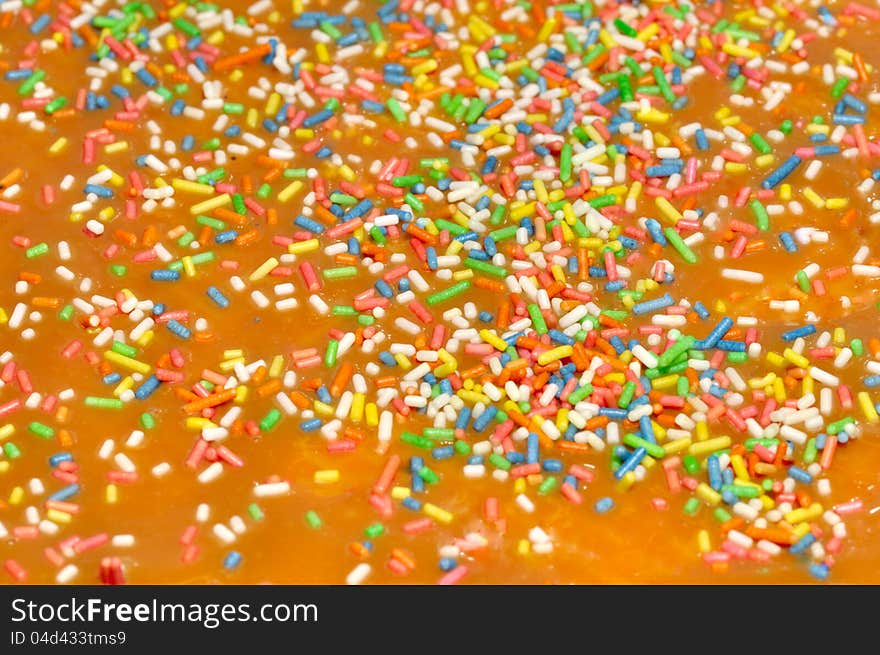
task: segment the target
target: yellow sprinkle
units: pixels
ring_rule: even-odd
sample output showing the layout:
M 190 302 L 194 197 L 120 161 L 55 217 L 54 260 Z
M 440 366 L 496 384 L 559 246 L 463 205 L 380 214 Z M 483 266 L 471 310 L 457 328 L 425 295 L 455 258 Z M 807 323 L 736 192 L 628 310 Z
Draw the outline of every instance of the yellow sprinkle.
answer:
M 187 255 L 187 256 L 182 257 L 181 262 L 184 271 L 187 277 L 194 277 L 196 273 L 195 266 L 192 260 L 192 257 Z
M 67 147 L 69 143 L 68 139 L 65 137 L 59 137 L 49 148 L 49 154 L 56 155 L 64 151 Z
M 825 200 L 817 193 L 810 187 L 805 187 L 801 190 L 803 195 L 816 209 L 821 209 L 825 207 Z
M 674 224 L 683 218 L 679 211 L 664 197 L 657 197 L 655 200 L 655 204 L 662 215 L 669 221 Z
M 704 529 L 698 532 L 698 548 L 701 553 L 706 553 L 712 550 L 709 532 Z
M 444 524 L 450 524 L 455 516 L 450 512 L 431 503 L 425 503 L 423 506 L 423 512 L 432 519 Z
M 552 362 L 557 361 L 572 354 L 573 350 L 572 346 L 564 345 L 541 353 L 538 357 L 538 365 L 545 366 Z
M 796 366 L 803 368 L 809 368 L 811 361 L 802 355 L 800 355 L 790 348 L 787 348 L 782 351 L 782 356 Z
M 206 418 L 200 417 L 187 417 L 185 421 L 185 426 L 188 431 L 200 431 L 206 428 L 213 428 L 217 426 L 213 422 Z
M 188 192 L 200 195 L 212 195 L 215 193 L 215 189 L 211 185 L 203 184 L 180 178 L 174 178 L 172 181 L 172 185 L 175 190 Z
M 284 203 L 291 199 L 303 186 L 303 182 L 299 180 L 295 180 L 285 187 L 279 192 L 277 197 L 280 202 Z
M 316 400 L 313 404 L 314 413 L 322 417 L 328 418 L 333 416 L 335 411 L 332 406 L 322 402 Z
M 503 352 L 507 350 L 508 346 L 507 342 L 502 339 L 487 329 L 483 329 L 478 332 L 484 342 L 490 344 L 497 350 Z
M 151 370 L 151 366 L 148 364 L 113 351 L 104 351 L 104 358 L 118 365 L 141 374 L 148 374 Z
M 9 496 L 8 503 L 11 505 L 18 505 L 23 501 L 25 494 L 23 487 L 17 486 L 12 489 Z
M 279 265 L 279 261 L 274 257 L 270 257 L 249 275 L 249 281 L 256 281 L 263 278 Z
M 549 37 L 554 31 L 556 27 L 556 22 L 555 18 L 548 18 L 544 23 L 539 32 L 537 38 L 537 42 L 542 42 L 548 39 Z
M 862 391 L 857 394 L 857 399 L 860 407 L 865 416 L 866 420 L 870 423 L 877 423 L 880 419 L 871 399 L 867 391 Z
M 693 443 L 688 447 L 688 452 L 693 455 L 699 455 L 708 454 L 715 451 L 727 448 L 732 444 L 730 436 L 722 436 L 700 442 Z
M 375 403 L 369 402 L 371 403 L 366 403 L 365 410 L 365 418 L 367 426 L 373 428 L 377 427 L 379 423 L 378 407 Z
M 743 480 L 748 481 L 750 480 L 750 476 L 744 460 L 741 455 L 731 455 L 731 465 L 735 474 Z
M 72 519 L 72 514 L 55 509 L 48 509 L 46 513 L 46 518 L 54 523 L 69 524 Z
M 632 487 L 636 480 L 635 472 L 631 471 L 628 471 L 619 482 L 615 485 L 615 489 L 620 492 L 626 491 Z
M 800 508 L 794 509 L 785 514 L 784 517 L 785 521 L 792 524 L 808 521 L 818 518 L 823 514 L 823 506 L 819 503 L 814 503 L 806 508 Z
M 225 193 L 204 201 L 190 207 L 190 213 L 193 215 L 208 213 L 220 207 L 223 207 L 231 203 L 232 200 L 230 194 Z
M 299 242 L 292 243 L 288 245 L 288 252 L 291 254 L 300 254 L 308 252 L 312 252 L 319 249 L 319 243 L 318 239 L 309 239 Z
M 331 470 L 319 470 L 314 473 L 313 480 L 316 484 L 326 484 L 338 482 L 340 478 L 340 472 L 336 468 Z
M 721 495 L 704 482 L 702 482 L 697 485 L 696 491 L 696 495 L 705 502 L 711 505 L 717 505 L 722 500 Z
M 273 357 L 273 358 L 268 371 L 269 378 L 277 378 L 281 376 L 283 372 L 284 366 L 284 357 L 281 355 L 277 355 Z
M 147 347 L 152 341 L 155 337 L 155 330 L 147 330 L 139 339 L 135 340 L 137 345 L 143 348 Z
M 739 46 L 730 42 L 722 44 L 722 50 L 729 55 L 736 57 L 743 57 L 750 59 L 757 57 L 760 54 L 755 50 Z
M 692 442 L 690 438 L 686 437 L 671 441 L 663 445 L 664 454 L 668 455 L 679 452 L 689 448 Z
M 411 495 L 411 490 L 409 487 L 399 486 L 394 486 L 391 490 L 390 495 L 392 499 L 397 500 L 403 500 Z

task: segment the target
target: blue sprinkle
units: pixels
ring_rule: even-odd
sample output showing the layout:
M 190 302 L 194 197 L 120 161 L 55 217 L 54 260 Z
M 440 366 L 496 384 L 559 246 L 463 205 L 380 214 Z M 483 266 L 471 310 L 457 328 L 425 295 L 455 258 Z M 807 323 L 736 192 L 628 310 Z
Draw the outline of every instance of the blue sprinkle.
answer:
M 158 281 L 175 281 L 179 279 L 180 275 L 179 271 L 164 269 L 157 270 L 153 270 L 151 273 L 151 279 Z
M 229 306 L 230 302 L 226 296 L 215 286 L 210 286 L 207 290 L 207 294 L 211 300 L 221 308 L 225 308 Z
M 595 503 L 594 507 L 595 511 L 601 514 L 607 513 L 609 511 L 614 507 L 614 501 L 609 497 L 603 497 Z
M 144 400 L 154 393 L 156 389 L 160 386 L 161 382 L 155 375 L 152 375 L 142 383 L 135 392 L 135 397 L 139 400 Z
M 73 483 L 57 491 L 49 496 L 48 499 L 54 501 L 64 501 L 76 496 L 80 490 L 79 484 Z
M 189 339 L 192 333 L 188 328 L 177 321 L 172 319 L 166 325 L 167 329 L 180 338 L 185 339 Z
M 784 341 L 793 341 L 801 337 L 807 336 L 816 332 L 816 327 L 813 325 L 807 325 L 794 329 L 790 330 L 782 334 L 781 337 Z
M 54 468 L 58 466 L 61 462 L 73 462 L 73 457 L 70 453 L 66 452 L 62 452 L 52 455 L 49 459 L 49 465 Z

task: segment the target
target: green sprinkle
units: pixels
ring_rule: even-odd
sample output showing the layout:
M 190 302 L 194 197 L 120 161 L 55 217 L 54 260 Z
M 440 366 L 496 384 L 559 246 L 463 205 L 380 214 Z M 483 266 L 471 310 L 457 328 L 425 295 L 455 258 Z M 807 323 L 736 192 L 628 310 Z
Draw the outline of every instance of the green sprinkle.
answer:
M 505 458 L 497 453 L 493 453 L 489 456 L 488 460 L 491 464 L 497 468 L 505 471 L 509 471 L 512 466 L 510 461 Z
M 674 103 L 676 99 L 676 96 L 665 76 L 663 70 L 658 66 L 653 66 L 653 75 L 659 88 L 661 94 L 667 102 Z
M 339 342 L 332 338 L 328 343 L 324 358 L 324 363 L 328 368 L 335 366 L 338 350 Z
M 418 473 L 419 477 L 427 483 L 431 484 L 435 484 L 439 481 L 439 477 L 436 473 L 426 466 L 423 466 Z
M 91 407 L 101 409 L 121 409 L 125 406 L 121 399 L 91 396 L 88 396 L 84 398 L 84 403 L 87 407 Z
M 693 336 L 688 335 L 682 337 L 660 355 L 658 359 L 658 366 L 662 367 L 671 365 L 681 356 L 687 353 L 693 345 L 695 340 Z
M 808 293 L 810 292 L 811 288 L 808 276 L 804 270 L 799 270 L 796 274 L 796 280 L 801 291 Z
M 835 82 L 831 89 L 831 93 L 832 97 L 837 98 L 841 97 L 846 89 L 850 83 L 849 79 L 845 77 L 840 77 Z
M 527 306 L 528 313 L 531 318 L 533 326 L 537 333 L 540 335 L 546 334 L 548 330 L 546 323 L 540 309 L 537 304 L 532 303 Z
M 33 246 L 24 251 L 24 256 L 30 259 L 44 255 L 49 251 L 49 244 L 45 243 L 38 243 L 37 245 Z
M 428 305 L 434 305 L 449 300 L 471 288 L 471 284 L 468 280 L 463 280 L 442 291 L 433 294 L 427 297 L 426 301 Z
M 537 492 L 540 495 L 546 495 L 550 493 L 557 487 L 559 483 L 557 477 L 547 477 L 539 486 Z
M 851 417 L 845 417 L 827 426 L 827 433 L 831 435 L 836 435 L 843 431 L 846 426 L 854 423 L 854 419 Z
M 364 530 L 364 534 L 371 539 L 381 536 L 385 532 L 385 528 L 383 524 L 379 523 L 374 523 L 369 526 Z
M 818 454 L 818 450 L 816 446 L 816 438 L 810 438 L 807 443 L 803 455 L 803 459 L 804 463 L 809 464 L 815 461 Z
M 311 528 L 316 530 L 321 528 L 323 524 L 321 519 L 317 513 L 313 510 L 306 511 L 305 517 L 306 521 Z
M 335 40 L 340 38 L 342 34 L 333 24 L 326 20 L 320 22 L 319 26 L 322 31 Z
M 414 174 L 412 175 L 398 176 L 393 178 L 391 182 L 393 186 L 401 188 L 407 188 L 420 183 L 424 180 L 421 175 Z
M 658 458 L 664 457 L 665 453 L 663 447 L 655 443 L 652 443 L 634 434 L 629 433 L 623 438 L 623 443 L 634 448 L 644 448 L 651 457 Z
M 463 265 L 468 268 L 503 279 L 507 276 L 508 272 L 505 268 L 490 263 L 486 261 L 478 260 L 469 257 L 463 261 Z
M 128 344 L 114 340 L 111 345 L 111 351 L 125 356 L 131 358 L 138 356 L 138 349 Z
M 627 381 L 622 390 L 618 400 L 618 408 L 627 408 L 632 400 L 636 389 L 636 385 L 632 380 Z
M 196 216 L 196 223 L 200 225 L 207 226 L 215 230 L 220 231 L 224 230 L 226 228 L 226 224 L 224 221 L 209 216 L 201 215 Z
M 433 439 L 440 440 L 451 441 L 454 437 L 455 430 L 451 428 L 427 427 L 422 431 L 423 436 Z
M 750 137 L 751 142 L 761 154 L 769 154 L 772 152 L 772 148 L 761 135 L 756 132 L 753 132 Z
M 407 117 L 406 112 L 402 108 L 399 103 L 396 99 L 392 97 L 387 100 L 386 105 L 392 115 L 398 122 L 402 122 L 406 121 Z
M 325 279 L 332 280 L 356 277 L 358 273 L 358 270 L 356 266 L 346 266 L 344 267 L 340 267 L 325 269 L 322 271 L 322 275 Z
M 696 255 L 684 241 L 675 229 L 671 227 L 668 227 L 663 230 L 665 235 L 673 247 L 685 261 L 692 264 L 696 263 L 698 259 Z
M 593 388 L 591 384 L 588 383 L 574 390 L 566 399 L 567 402 L 571 404 L 576 404 L 588 396 L 593 392 Z
M 572 148 L 570 143 L 564 143 L 560 153 L 560 179 L 565 182 L 570 180 L 572 175 Z
M 264 519 L 264 514 L 260 507 L 256 503 L 252 503 L 248 505 L 248 512 L 252 519 L 256 521 L 260 521 Z
M 732 518 L 731 514 L 721 507 L 719 507 L 713 510 L 713 515 L 715 519 L 721 523 L 724 523 L 728 521 Z
M 17 91 L 19 95 L 26 96 L 32 93 L 36 85 L 46 77 L 46 72 L 42 70 L 35 70 L 32 75 L 28 78 L 19 86 Z
M 401 441 L 410 445 L 424 449 L 430 449 L 434 447 L 434 441 L 428 438 L 423 437 L 411 432 L 403 431 L 401 434 Z
M 259 427 L 261 431 L 265 432 L 270 430 L 278 423 L 282 416 L 281 412 L 275 408 L 271 408 L 259 423 Z
M 40 422 L 34 421 L 29 424 L 28 429 L 30 432 L 45 439 L 51 439 L 55 433 L 54 429 Z
M 751 210 L 755 218 L 758 229 L 762 231 L 767 231 L 770 227 L 770 221 L 768 212 L 761 202 L 757 199 L 753 199 L 749 204 Z
M 202 32 L 195 25 L 183 18 L 178 18 L 173 21 L 173 25 L 186 34 L 191 37 L 199 36 Z

